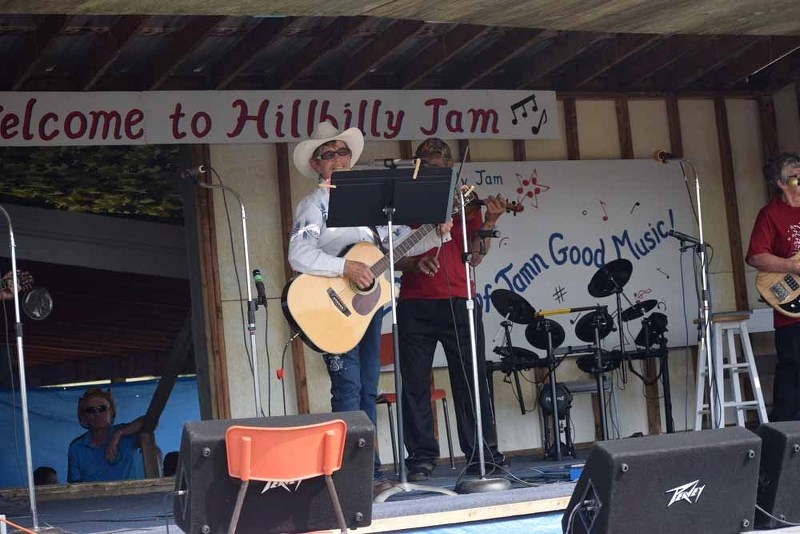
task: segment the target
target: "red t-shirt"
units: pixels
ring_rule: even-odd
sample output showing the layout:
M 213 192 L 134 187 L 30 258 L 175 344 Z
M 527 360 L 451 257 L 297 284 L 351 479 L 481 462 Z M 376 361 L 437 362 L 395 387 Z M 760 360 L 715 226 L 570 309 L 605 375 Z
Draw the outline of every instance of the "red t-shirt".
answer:
M 792 207 L 776 197 L 760 210 L 755 222 L 751 236 L 747 255 L 748 257 L 762 253 L 768 253 L 785 258 L 791 257 L 800 250 L 800 208 Z M 774 325 L 775 329 L 795 323 L 800 322 L 800 319 L 788 317 L 774 311 Z
M 399 300 L 418 299 L 445 299 L 451 297 L 467 298 L 465 266 L 462 260 L 463 248 L 462 228 L 460 216 L 456 216 L 451 231 L 452 240 L 443 244 L 438 255 L 440 266 L 437 272 L 433 277 L 421 272 L 402 272 Z M 481 211 L 477 210 L 467 220 L 467 235 L 469 241 L 483 224 Z M 437 247 L 429 251 L 424 255 L 436 255 Z M 474 295 L 475 284 L 472 279 L 472 290 Z

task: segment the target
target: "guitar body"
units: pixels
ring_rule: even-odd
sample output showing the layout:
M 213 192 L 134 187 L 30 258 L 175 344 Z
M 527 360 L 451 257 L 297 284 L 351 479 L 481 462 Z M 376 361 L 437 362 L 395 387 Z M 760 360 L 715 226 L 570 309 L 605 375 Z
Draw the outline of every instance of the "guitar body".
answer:
M 385 275 L 377 276 L 372 287 L 366 290 L 361 290 L 351 283 L 347 277 L 329 277 L 301 274 L 286 285 L 282 295 L 282 309 L 290 325 L 312 349 L 323 353 L 340 354 L 349 351 L 359 343 L 375 313 L 390 301 L 390 287 Z M 359 261 L 368 265 L 374 264 L 383 257 L 383 253 L 374 245 L 364 241 L 352 246 L 344 256 L 345 260 Z
M 792 273 L 781 273 L 759 272 L 756 277 L 756 286 L 763 299 L 778 312 L 786 316 L 796 318 L 800 317 L 800 276 Z M 793 259 L 800 258 L 800 253 L 793 255 Z

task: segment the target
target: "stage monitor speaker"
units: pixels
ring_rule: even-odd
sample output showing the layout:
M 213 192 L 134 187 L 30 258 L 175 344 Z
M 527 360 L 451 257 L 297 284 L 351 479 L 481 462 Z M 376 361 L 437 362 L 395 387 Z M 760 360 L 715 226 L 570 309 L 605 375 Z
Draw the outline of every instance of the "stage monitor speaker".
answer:
M 767 423 L 759 426 L 756 432 L 762 439 L 762 449 L 757 500 L 758 505 L 769 514 L 777 518 L 772 518 L 756 510 L 756 523 L 758 527 L 774 528 L 788 525 L 782 522 L 800 523 L 800 421 L 788 421 L 786 422 Z
M 694 532 L 734 533 L 752 529 L 762 440 L 745 428 L 730 428 L 633 438 L 597 443 L 591 451 L 562 519 L 564 533 L 605 533 L 624 534 Z
M 227 532 L 240 486 L 240 480 L 229 476 L 227 466 L 225 433 L 229 426 L 238 425 L 262 427 L 289 427 L 306 425 L 341 419 L 348 423 L 342 467 L 332 475 L 348 528 L 364 527 L 371 523 L 375 427 L 363 411 L 230 420 L 212 420 L 186 423 L 183 430 L 175 485 L 176 493 L 173 507 L 176 524 L 185 532 L 191 534 L 221 534 Z M 303 532 L 338 528 L 338 522 L 323 476 L 296 483 L 285 483 L 250 481 L 237 527 L 237 534 L 263 534 L 285 532 Z

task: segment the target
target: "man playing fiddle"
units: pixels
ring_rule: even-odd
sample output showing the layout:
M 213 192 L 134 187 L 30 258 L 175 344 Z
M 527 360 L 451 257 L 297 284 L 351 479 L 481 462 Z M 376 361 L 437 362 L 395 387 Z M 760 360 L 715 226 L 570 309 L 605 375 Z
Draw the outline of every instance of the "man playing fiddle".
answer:
M 441 343 L 447 358 L 460 446 L 468 461 L 474 460 L 467 472 L 480 472 L 475 448 L 476 430 L 469 327 L 466 303 L 467 296 L 466 275 L 463 260 L 462 218 L 455 216 L 451 232 L 454 238 L 420 256 L 404 258 L 397 262 L 397 268 L 403 271 L 397 309 L 401 371 L 402 375 L 405 443 L 408 453 L 406 461 L 409 481 L 428 480 L 439 456 L 439 445 L 434 433 L 430 394 L 432 364 L 437 343 Z M 498 465 L 507 465 L 505 457 L 498 450 L 494 416 L 490 401 L 485 366 L 485 347 L 481 310 L 476 308 L 476 343 L 485 457 L 488 472 Z M 478 265 L 491 246 L 489 238 L 480 238 L 478 230 L 493 230 L 498 219 L 506 211 L 506 202 L 500 197 L 489 196 L 484 202 L 486 213 L 482 214 L 480 208 L 468 210 L 466 222 L 472 267 Z M 439 138 L 429 138 L 418 146 L 415 156 L 426 166 L 452 167 L 453 162 L 449 146 Z

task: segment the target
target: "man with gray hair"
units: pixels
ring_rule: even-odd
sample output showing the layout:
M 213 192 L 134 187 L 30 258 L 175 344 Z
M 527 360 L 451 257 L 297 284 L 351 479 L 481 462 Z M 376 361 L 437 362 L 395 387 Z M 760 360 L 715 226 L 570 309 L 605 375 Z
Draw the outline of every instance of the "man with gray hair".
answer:
M 770 187 L 776 194 L 767 205 L 760 210 L 752 230 L 746 262 L 761 272 L 786 273 L 800 274 L 800 204 L 800 155 L 793 153 L 782 153 L 768 161 L 764 168 L 764 175 Z M 778 361 L 776 368 L 773 389 L 773 408 L 769 416 L 770 421 L 800 420 L 800 319 L 785 315 L 776 309 L 773 316 L 775 332 L 775 344 Z

